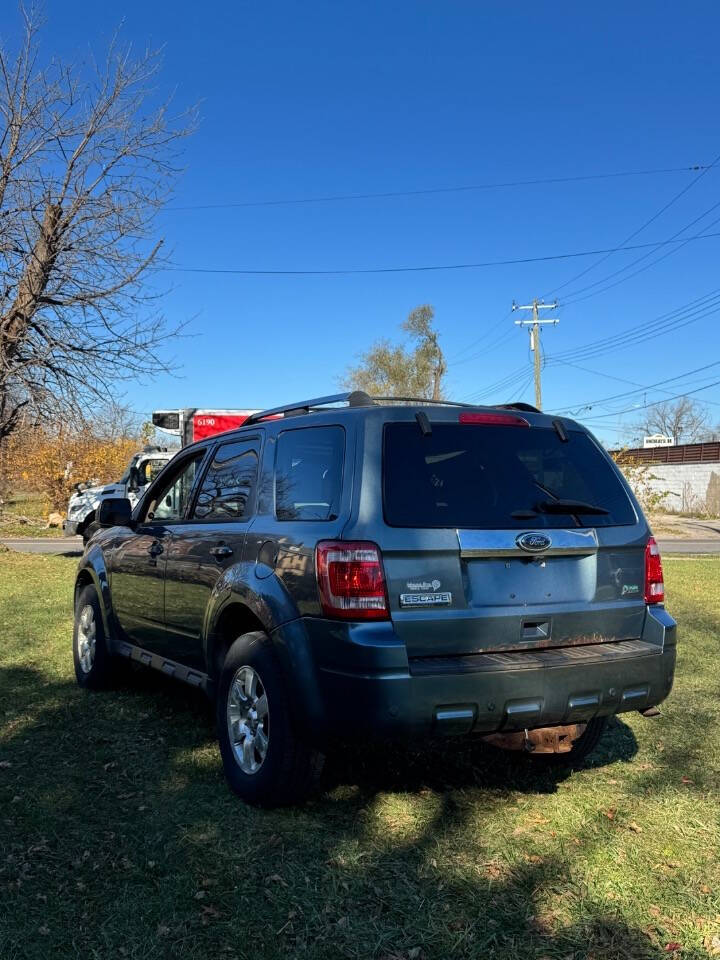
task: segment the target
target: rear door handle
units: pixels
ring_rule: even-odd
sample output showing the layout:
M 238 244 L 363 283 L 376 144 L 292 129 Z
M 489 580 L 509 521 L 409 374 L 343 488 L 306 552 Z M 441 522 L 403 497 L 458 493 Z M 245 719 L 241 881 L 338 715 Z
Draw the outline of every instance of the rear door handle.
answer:
M 158 541 L 154 541 L 148 550 L 149 555 L 152 557 L 156 557 L 164 552 L 164 546 Z
M 233 554 L 233 549 L 226 545 L 220 545 L 210 549 L 210 553 L 217 559 L 223 559 L 229 557 Z

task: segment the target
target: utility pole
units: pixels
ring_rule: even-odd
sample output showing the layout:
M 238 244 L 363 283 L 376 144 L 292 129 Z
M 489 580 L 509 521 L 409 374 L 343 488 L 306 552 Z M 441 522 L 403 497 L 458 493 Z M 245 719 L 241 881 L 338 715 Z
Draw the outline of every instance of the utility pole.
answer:
M 532 311 L 532 320 L 521 320 L 515 321 L 516 326 L 529 326 L 530 348 L 534 353 L 535 406 L 540 410 L 542 406 L 541 373 L 540 325 L 545 324 L 551 324 L 555 325 L 559 322 L 559 318 L 545 319 L 539 319 L 539 311 L 543 309 L 554 309 L 558 306 L 557 301 L 551 304 L 547 304 L 536 298 L 530 305 L 518 305 L 513 302 L 512 311 L 525 310 Z

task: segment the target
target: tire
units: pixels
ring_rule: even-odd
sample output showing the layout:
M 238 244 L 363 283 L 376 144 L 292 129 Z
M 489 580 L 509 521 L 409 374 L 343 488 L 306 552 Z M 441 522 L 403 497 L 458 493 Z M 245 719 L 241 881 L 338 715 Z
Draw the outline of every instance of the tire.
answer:
M 321 773 L 324 759 L 322 754 L 307 744 L 292 714 L 283 673 L 269 637 L 261 630 L 241 635 L 228 650 L 219 679 L 217 702 L 217 723 L 223 767 L 230 788 L 246 802 L 257 806 L 270 807 L 296 804 L 307 798 Z
M 98 520 L 94 520 L 86 526 L 82 531 L 83 545 L 85 546 L 100 527 Z
M 558 754 L 529 754 L 530 758 L 536 762 L 542 762 L 560 766 L 570 766 L 575 767 L 579 766 L 585 758 L 595 750 L 607 727 L 607 717 L 591 718 L 582 734 L 574 743 L 570 751 Z
M 107 639 L 104 629 L 100 605 L 95 587 L 87 584 L 80 592 L 77 598 L 75 609 L 75 619 L 73 633 L 73 657 L 77 683 L 82 687 L 90 689 L 99 689 L 109 686 L 113 673 L 113 658 L 108 648 Z

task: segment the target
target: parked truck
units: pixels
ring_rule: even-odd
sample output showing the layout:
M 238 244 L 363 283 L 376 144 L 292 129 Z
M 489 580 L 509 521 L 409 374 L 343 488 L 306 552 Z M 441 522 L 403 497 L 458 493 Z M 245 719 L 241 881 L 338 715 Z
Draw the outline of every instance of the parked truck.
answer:
M 66 518 L 63 524 L 64 536 L 81 535 L 86 543 L 97 529 L 96 516 L 100 503 L 105 499 L 117 497 L 128 498 L 135 507 L 149 484 L 178 450 L 162 446 L 146 446 L 132 457 L 120 480 L 114 483 L 95 485 L 91 483 L 83 484 L 76 484 L 76 492 L 70 497 Z
M 201 408 L 185 408 L 181 409 L 153 411 L 152 424 L 165 432 L 179 437 L 182 447 L 216 434 L 241 427 L 250 416 L 258 411 L 254 409 L 220 409 L 216 410 Z
M 76 493 L 71 496 L 63 529 L 65 536 L 82 535 L 84 543 L 88 541 L 97 528 L 96 516 L 100 503 L 107 498 L 128 498 L 134 507 L 139 501 L 150 483 L 177 451 L 177 447 L 159 446 L 148 446 L 134 455 L 119 481 L 115 483 L 95 485 L 91 484 L 76 484 Z M 183 408 L 183 409 L 155 411 L 152 415 L 152 423 L 159 429 L 180 439 L 181 447 L 210 436 L 240 427 L 255 410 L 216 410 L 201 408 Z

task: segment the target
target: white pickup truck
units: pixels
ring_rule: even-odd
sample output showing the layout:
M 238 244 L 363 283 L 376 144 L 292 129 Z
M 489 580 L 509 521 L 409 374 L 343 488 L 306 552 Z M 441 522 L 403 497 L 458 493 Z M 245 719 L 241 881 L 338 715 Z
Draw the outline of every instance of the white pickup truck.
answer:
M 165 447 L 148 446 L 133 456 L 119 482 L 100 485 L 76 484 L 76 492 L 70 497 L 66 518 L 63 524 L 64 536 L 81 535 L 86 543 L 97 528 L 96 521 L 97 508 L 102 500 L 115 497 L 128 498 L 134 506 L 142 496 L 149 483 L 175 454 L 178 450 Z
M 76 484 L 76 493 L 71 496 L 63 529 L 65 536 L 81 535 L 85 544 L 97 529 L 96 518 L 97 510 L 101 501 L 110 498 L 128 498 L 134 507 L 143 495 L 150 482 L 176 453 L 178 449 L 161 446 L 148 446 L 134 455 L 120 480 L 114 483 L 100 485 Z M 181 446 L 185 446 L 197 440 L 239 427 L 256 409 L 224 409 L 184 408 L 185 409 L 155 411 L 152 415 L 152 422 L 160 430 L 179 437 Z

